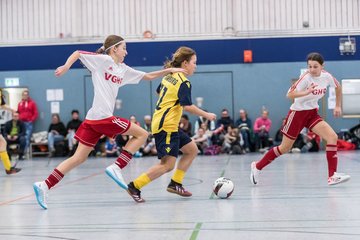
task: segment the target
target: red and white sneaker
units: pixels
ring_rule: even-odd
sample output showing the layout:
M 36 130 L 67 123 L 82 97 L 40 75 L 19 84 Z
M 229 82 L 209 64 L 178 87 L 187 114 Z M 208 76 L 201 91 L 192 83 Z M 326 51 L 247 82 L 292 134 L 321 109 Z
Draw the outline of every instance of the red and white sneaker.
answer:
M 343 173 L 339 173 L 335 172 L 332 176 L 328 178 L 328 185 L 334 185 L 345 182 L 349 180 L 350 180 L 351 177 L 348 175 Z
M 188 197 L 192 196 L 192 193 L 184 189 L 184 187 L 180 184 L 172 180 L 171 181 L 168 186 L 167 189 L 168 192 L 177 194 L 183 197 Z

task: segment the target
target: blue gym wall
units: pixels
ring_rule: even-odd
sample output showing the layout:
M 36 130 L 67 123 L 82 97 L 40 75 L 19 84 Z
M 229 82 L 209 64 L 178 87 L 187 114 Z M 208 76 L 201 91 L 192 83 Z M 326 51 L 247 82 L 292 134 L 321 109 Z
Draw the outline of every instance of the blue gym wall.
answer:
M 273 121 L 272 136 L 277 130 L 290 105 L 290 101 L 285 96 L 292 79 L 299 77 L 301 68 L 306 68 L 305 55 L 312 51 L 318 51 L 324 55 L 326 62 L 326 69 L 339 80 L 347 78 L 360 78 L 359 68 L 360 62 L 359 54 L 348 56 L 340 56 L 338 49 L 338 37 L 308 37 L 306 38 L 285 38 L 251 39 L 168 42 L 150 42 L 128 43 L 128 50 L 129 54 L 126 59 L 127 64 L 139 70 L 150 71 L 160 69 L 163 61 L 180 46 L 184 45 L 192 47 L 198 52 L 198 66 L 197 73 L 190 78 L 193 85 L 193 101 L 200 96 L 204 98 L 204 108 L 219 114 L 223 107 L 228 108 L 233 116 L 237 119 L 239 108 L 245 108 L 253 120 L 259 115 L 263 106 L 270 110 L 270 117 Z M 55 68 L 64 63 L 68 55 L 77 49 L 93 51 L 98 48 L 100 44 L 85 44 L 81 45 L 66 45 L 19 47 L 0 47 L 0 87 L 4 87 L 4 77 L 20 77 L 20 87 L 29 87 L 32 98 L 38 103 L 40 116 L 35 126 L 36 131 L 47 129 L 50 122 L 50 103 L 46 101 L 46 89 L 64 88 L 64 100 L 60 104 L 61 117 L 64 123 L 69 121 L 71 109 L 79 109 L 83 118 L 92 101 L 92 87 L 89 76 L 89 72 L 77 63 L 67 74 L 60 78 L 56 78 L 53 73 Z M 160 80 L 149 82 L 143 81 L 138 85 L 129 85 L 120 89 L 118 98 L 122 100 L 122 109 L 116 110 L 115 114 L 128 118 L 133 113 L 141 121 L 143 115 L 151 113 L 156 100 L 155 90 Z M 323 115 L 336 131 L 356 125 L 359 119 L 334 119 L 331 110 L 326 110 Z M 254 63 L 248 64 L 243 64 L 243 52 L 246 48 L 253 50 Z M 327 109 L 327 97 L 324 104 Z

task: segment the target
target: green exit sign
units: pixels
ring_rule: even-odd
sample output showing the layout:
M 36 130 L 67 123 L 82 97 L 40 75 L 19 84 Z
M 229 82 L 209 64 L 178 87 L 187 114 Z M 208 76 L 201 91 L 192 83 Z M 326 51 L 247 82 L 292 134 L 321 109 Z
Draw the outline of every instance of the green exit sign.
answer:
M 10 87 L 19 86 L 19 78 L 5 78 L 5 85 L 6 87 Z

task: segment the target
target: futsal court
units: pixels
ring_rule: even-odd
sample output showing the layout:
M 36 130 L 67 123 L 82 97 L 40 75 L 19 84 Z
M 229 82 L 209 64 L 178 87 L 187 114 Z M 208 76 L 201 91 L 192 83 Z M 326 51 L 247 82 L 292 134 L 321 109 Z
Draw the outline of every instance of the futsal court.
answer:
M 130 196 L 113 182 L 104 172 L 105 168 L 115 160 L 110 158 L 91 158 L 85 163 L 68 174 L 59 185 L 49 192 L 48 210 L 43 210 L 36 202 L 31 183 L 44 179 L 63 159 L 36 158 L 18 163 L 23 169 L 19 174 L 11 176 L 0 175 L 0 239 L 121 239 L 187 239 L 191 240 L 224 239 L 340 239 L 360 239 L 360 208 L 359 169 L 360 155 L 358 151 L 350 152 L 339 152 L 339 172 L 345 172 L 353 176 L 349 182 L 329 187 L 327 183 L 327 164 L 325 153 L 287 154 L 277 159 L 262 172 L 258 186 L 251 185 L 249 178 L 250 163 L 261 158 L 261 154 L 205 156 L 197 157 L 185 178 L 184 184 L 194 195 L 190 198 L 183 198 L 165 191 L 171 174 L 165 175 L 143 188 L 142 195 L 146 202 L 141 204 L 135 203 Z M 124 177 L 130 181 L 158 161 L 155 157 L 135 158 L 124 171 Z M 235 183 L 235 189 L 230 199 L 218 199 L 212 192 L 212 183 L 221 176 L 229 177 Z

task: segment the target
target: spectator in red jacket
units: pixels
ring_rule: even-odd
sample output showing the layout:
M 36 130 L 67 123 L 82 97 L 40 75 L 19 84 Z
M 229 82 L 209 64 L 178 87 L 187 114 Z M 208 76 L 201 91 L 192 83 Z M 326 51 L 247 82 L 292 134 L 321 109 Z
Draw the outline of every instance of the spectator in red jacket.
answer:
M 33 129 L 33 124 L 37 118 L 38 116 L 38 112 L 36 103 L 29 97 L 29 90 L 24 90 L 22 93 L 22 100 L 19 102 L 18 107 L 19 118 L 25 125 L 26 131 L 25 138 L 26 140 L 25 153 L 28 148 L 30 144 L 30 141 Z

